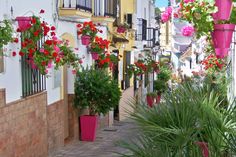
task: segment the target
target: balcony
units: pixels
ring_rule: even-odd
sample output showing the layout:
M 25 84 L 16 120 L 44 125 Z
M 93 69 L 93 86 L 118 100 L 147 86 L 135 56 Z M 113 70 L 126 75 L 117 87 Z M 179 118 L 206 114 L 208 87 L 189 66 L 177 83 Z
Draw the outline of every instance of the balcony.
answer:
M 83 18 L 90 18 L 92 15 L 92 0 L 62 0 L 62 4 L 60 5 L 59 14 L 60 16 L 65 17 L 69 17 L 74 19 Z
M 152 28 L 147 28 L 147 32 L 146 30 L 147 34 L 146 41 L 147 41 L 146 48 L 155 48 L 153 47 L 158 46 L 156 45 L 158 41 L 157 38 L 158 40 L 158 29 Z
M 135 40 L 138 41 L 142 41 L 147 39 L 147 20 L 140 18 L 138 18 L 137 27 L 137 28 L 135 36 Z
M 95 0 L 93 1 L 94 3 L 93 14 L 92 21 L 99 22 L 105 21 L 110 22 L 114 22 L 116 17 L 117 17 L 117 9 L 118 1 L 116 0 Z

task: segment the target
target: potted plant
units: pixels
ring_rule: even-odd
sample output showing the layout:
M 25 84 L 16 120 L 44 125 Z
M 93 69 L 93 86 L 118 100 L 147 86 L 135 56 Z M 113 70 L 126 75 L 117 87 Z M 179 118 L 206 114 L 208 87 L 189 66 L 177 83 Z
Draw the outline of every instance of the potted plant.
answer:
M 232 0 L 215 0 L 215 5 L 218 9 L 219 10 L 215 13 L 213 15 L 214 20 L 218 21 L 219 20 L 229 20 L 231 14 L 232 8 Z
M 129 24 L 125 23 L 123 24 L 118 25 L 117 30 L 118 33 L 123 33 L 130 27 Z
M 149 92 L 151 93 L 147 93 L 146 98 L 147 103 L 149 107 L 153 107 L 154 101 L 156 97 L 156 93 L 154 92 Z
M 24 31 L 30 28 L 31 26 L 31 18 L 33 17 L 18 16 L 20 17 L 16 17 L 16 21 L 18 21 L 18 27 L 20 31 Z
M 161 67 L 160 65 L 160 69 L 158 74 L 157 77 L 158 80 L 163 80 L 161 81 L 167 82 L 171 77 L 171 71 L 168 66 L 164 65 L 162 65 Z
M 217 58 L 215 54 L 212 54 L 208 55 L 205 59 L 201 61 L 201 63 L 206 71 L 209 73 L 214 73 L 222 71 L 225 69 L 225 65 L 226 65 L 224 60 L 220 58 Z
M 82 44 L 87 46 L 88 45 L 89 45 L 91 41 L 93 41 L 95 37 L 98 32 L 102 32 L 102 31 L 97 29 L 95 24 L 91 21 L 89 22 L 85 22 L 81 25 L 82 24 L 77 24 L 77 28 L 79 29 L 77 34 L 79 35 L 83 35 L 81 36 Z
M 111 42 L 107 40 L 96 36 L 95 39 L 96 40 L 91 43 L 91 47 L 90 52 L 91 50 L 92 59 L 97 60 L 98 60 L 99 56 L 100 55 L 106 52 L 104 51 L 109 48 L 108 47 L 110 43 Z
M 156 102 L 157 104 L 160 103 L 161 98 L 161 94 L 165 92 L 168 88 L 168 86 L 166 82 L 167 81 L 162 80 L 158 79 L 160 80 L 155 80 L 154 83 L 154 87 L 153 88 L 156 93 L 157 97 L 156 95 Z
M 13 41 L 13 33 L 14 31 L 12 25 L 10 21 L 5 19 L 6 20 L 1 21 L 0 24 L 0 35 L 1 33 L 0 38 L 0 50 L 4 47 L 3 46 L 8 44 L 9 42 Z M 1 55 L 1 51 L 0 51 L 0 55 Z
M 74 107 L 77 109 L 81 109 L 88 108 L 89 110 L 89 115 L 81 115 L 80 118 L 81 140 L 84 141 L 94 141 L 96 137 L 96 129 L 98 117 L 98 115 L 102 113 L 104 115 L 113 108 L 119 104 L 119 101 L 121 96 L 121 92 L 116 81 L 111 79 L 109 75 L 105 70 L 101 69 L 89 69 L 87 68 L 77 72 L 77 76 L 75 82 L 75 92 Z

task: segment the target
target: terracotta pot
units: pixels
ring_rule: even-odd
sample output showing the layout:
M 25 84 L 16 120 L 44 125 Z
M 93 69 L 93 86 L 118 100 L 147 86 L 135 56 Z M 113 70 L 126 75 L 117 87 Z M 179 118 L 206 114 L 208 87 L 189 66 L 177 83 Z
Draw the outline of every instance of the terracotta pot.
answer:
M 90 41 L 91 37 L 87 35 L 83 35 L 82 37 L 81 35 L 82 45 L 86 45 L 86 46 L 90 44 Z
M 33 18 L 29 17 L 16 17 L 16 21 L 18 21 L 18 24 L 20 31 L 24 31 L 30 28 L 31 26 L 31 19 Z
M 98 120 L 98 117 L 97 116 L 83 115 L 84 116 L 80 116 L 80 122 L 81 138 L 80 136 L 81 141 L 95 141 L 96 137 L 96 132 Z
M 219 7 L 218 8 L 218 10 L 214 15 L 213 13 L 213 17 L 215 21 L 222 20 L 229 20 L 231 14 L 232 8 L 232 0 L 215 0 L 215 6 Z

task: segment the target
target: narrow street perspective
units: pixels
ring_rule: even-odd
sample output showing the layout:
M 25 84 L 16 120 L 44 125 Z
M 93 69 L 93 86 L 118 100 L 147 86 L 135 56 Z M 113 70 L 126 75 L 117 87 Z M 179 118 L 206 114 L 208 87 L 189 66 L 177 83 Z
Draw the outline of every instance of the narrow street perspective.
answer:
M 0 157 L 236 157 L 236 33 L 235 29 L 236 21 L 236 0 L 0 0 Z

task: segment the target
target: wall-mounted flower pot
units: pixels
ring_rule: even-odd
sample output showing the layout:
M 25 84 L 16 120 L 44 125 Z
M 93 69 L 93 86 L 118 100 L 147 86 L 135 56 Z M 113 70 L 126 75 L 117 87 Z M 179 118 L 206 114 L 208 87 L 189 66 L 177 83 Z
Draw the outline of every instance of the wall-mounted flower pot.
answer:
M 224 57 L 228 56 L 229 49 L 227 48 L 215 48 L 216 57 L 219 58 L 226 58 Z
M 127 30 L 126 29 L 125 27 L 120 26 L 117 28 L 117 32 L 119 33 L 123 33 Z
M 216 48 L 230 48 L 230 45 L 232 41 L 232 37 L 235 27 L 235 25 L 233 24 L 215 24 L 214 27 L 214 32 L 212 33 L 212 37 L 215 49 Z
M 80 129 L 81 133 L 80 135 L 81 137 L 80 136 L 81 141 L 95 141 L 96 137 L 96 132 L 98 120 L 98 117 L 97 116 L 83 115 L 84 116 L 80 116 Z
M 99 58 L 99 57 L 98 53 L 94 52 L 91 52 L 92 58 L 94 60 L 98 60 Z
M 154 99 L 152 96 L 146 96 L 147 103 L 149 107 L 153 107 Z
M 86 46 L 90 44 L 90 41 L 91 37 L 87 35 L 82 35 L 84 36 L 81 36 L 82 45 L 86 45 Z
M 161 94 L 158 94 L 156 97 L 156 104 L 159 104 L 161 99 Z
M 18 24 L 20 31 L 24 31 L 30 28 L 31 26 L 31 17 L 16 17 L 16 21 L 18 21 Z
M 232 8 L 232 0 L 215 0 L 215 6 L 219 7 L 218 8 L 218 13 L 217 11 L 214 15 L 213 13 L 213 17 L 215 21 L 222 20 L 229 20 L 231 14 Z

